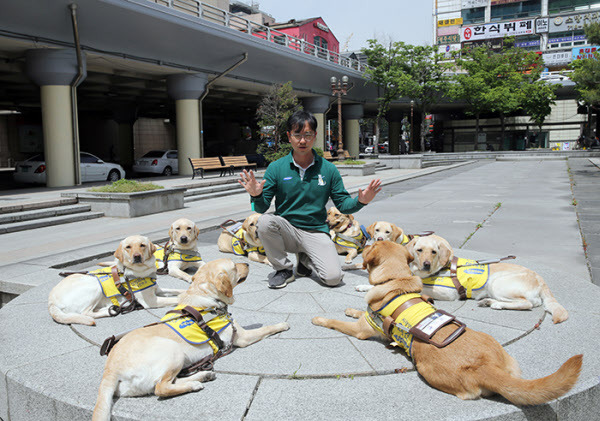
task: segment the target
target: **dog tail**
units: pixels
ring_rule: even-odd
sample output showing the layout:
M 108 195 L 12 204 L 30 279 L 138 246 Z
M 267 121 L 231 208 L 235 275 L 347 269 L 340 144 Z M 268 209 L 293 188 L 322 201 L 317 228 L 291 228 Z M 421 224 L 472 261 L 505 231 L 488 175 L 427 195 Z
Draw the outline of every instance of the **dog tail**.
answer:
M 552 314 L 553 323 L 559 323 L 564 321 L 568 319 L 568 313 L 566 309 L 558 303 L 547 285 L 541 277 L 538 275 L 538 280 L 542 285 L 540 293 L 544 306 L 545 310 Z
M 487 366 L 482 368 L 481 385 L 485 388 L 501 395 L 514 404 L 519 405 L 536 405 L 545 403 L 558 398 L 566 393 L 573 387 L 577 380 L 581 371 L 583 354 L 579 354 L 572 357 L 568 360 L 554 373 L 550 375 L 539 379 L 531 380 L 527 380 L 515 377 L 500 368 L 492 366 Z
M 52 318 L 57 322 L 63 324 L 80 324 L 92 326 L 96 325 L 95 319 L 93 317 L 85 315 L 78 313 L 66 313 L 61 309 L 53 303 L 49 302 L 48 306 L 48 310 Z
M 110 421 L 111 417 L 111 412 L 113 397 L 119 383 L 119 379 L 117 375 L 110 372 L 105 373 L 100 384 L 96 404 L 93 412 L 92 421 Z

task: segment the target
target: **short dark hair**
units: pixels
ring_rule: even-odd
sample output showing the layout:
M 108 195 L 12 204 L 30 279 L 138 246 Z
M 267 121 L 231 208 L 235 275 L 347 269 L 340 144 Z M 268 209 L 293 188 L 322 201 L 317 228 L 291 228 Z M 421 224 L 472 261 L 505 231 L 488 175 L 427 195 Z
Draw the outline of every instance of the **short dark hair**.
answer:
M 315 117 L 308 111 L 301 110 L 297 111 L 288 118 L 286 126 L 288 132 L 294 131 L 298 131 L 302 129 L 307 122 L 308 122 L 310 128 L 315 132 L 317 128 L 317 121 Z

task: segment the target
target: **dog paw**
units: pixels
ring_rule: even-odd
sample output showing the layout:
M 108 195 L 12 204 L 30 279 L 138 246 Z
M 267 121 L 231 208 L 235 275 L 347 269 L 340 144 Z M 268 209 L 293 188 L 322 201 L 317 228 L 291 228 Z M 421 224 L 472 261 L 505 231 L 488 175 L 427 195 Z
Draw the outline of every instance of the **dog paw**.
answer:
M 278 331 L 281 332 L 286 331 L 290 329 L 290 326 L 287 322 L 283 322 L 276 325 Z
M 203 383 L 204 382 L 212 381 L 216 379 L 216 374 L 212 371 L 208 371 L 202 379 Z
M 324 326 L 325 322 L 325 319 L 321 317 L 315 317 L 312 319 L 312 323 L 315 325 L 320 326 Z
M 193 381 L 195 382 L 191 382 L 191 388 L 193 392 L 196 392 L 201 390 L 205 388 L 204 387 L 200 381 Z
M 479 300 L 477 303 L 478 306 L 481 307 L 488 307 L 492 305 L 493 300 L 488 298 L 484 298 L 486 299 Z
M 374 286 L 370 285 L 359 285 L 355 286 L 355 291 L 360 292 L 366 292 L 370 290 Z
M 502 303 L 498 302 L 493 302 L 490 306 L 491 309 L 499 310 L 503 309 L 503 307 Z

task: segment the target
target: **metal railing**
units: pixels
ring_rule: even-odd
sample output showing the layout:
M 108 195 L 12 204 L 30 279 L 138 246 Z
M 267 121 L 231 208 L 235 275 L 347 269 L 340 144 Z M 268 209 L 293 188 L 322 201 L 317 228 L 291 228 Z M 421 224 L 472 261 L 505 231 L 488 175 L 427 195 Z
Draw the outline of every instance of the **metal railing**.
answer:
M 309 43 L 303 39 L 295 37 L 254 22 L 229 12 L 201 2 L 196 0 L 146 0 L 195 17 L 204 19 L 213 23 L 219 24 L 236 31 L 243 32 L 255 37 L 284 46 L 296 51 L 302 52 L 320 59 L 362 72 L 366 69 L 365 65 L 360 63 L 358 60 L 345 57 L 338 53 L 316 45 Z

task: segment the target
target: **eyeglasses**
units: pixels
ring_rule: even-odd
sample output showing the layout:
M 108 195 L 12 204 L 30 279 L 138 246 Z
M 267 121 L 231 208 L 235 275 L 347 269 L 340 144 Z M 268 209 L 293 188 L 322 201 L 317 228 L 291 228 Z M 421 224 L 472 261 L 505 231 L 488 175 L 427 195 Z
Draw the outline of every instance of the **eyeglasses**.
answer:
M 291 138 L 292 136 L 295 140 L 299 140 L 303 138 L 309 141 L 314 139 L 316 137 L 316 133 L 312 132 L 307 132 L 303 133 L 291 133 Z

